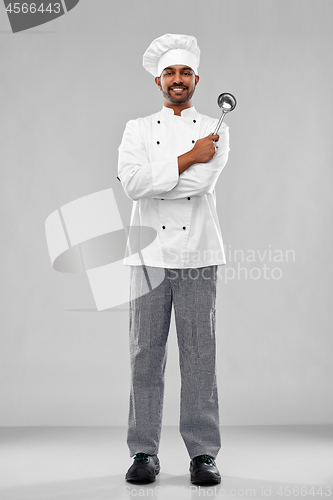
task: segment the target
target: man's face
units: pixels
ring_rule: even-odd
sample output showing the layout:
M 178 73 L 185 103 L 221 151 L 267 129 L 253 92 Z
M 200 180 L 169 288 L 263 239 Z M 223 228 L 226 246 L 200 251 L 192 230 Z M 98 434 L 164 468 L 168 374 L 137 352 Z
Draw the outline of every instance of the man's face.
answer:
M 192 97 L 194 93 L 196 85 L 199 80 L 199 76 L 195 75 L 194 71 L 189 66 L 174 65 L 164 69 L 160 77 L 156 77 L 155 80 L 156 84 L 161 88 L 164 99 L 171 104 L 182 104 L 188 102 Z

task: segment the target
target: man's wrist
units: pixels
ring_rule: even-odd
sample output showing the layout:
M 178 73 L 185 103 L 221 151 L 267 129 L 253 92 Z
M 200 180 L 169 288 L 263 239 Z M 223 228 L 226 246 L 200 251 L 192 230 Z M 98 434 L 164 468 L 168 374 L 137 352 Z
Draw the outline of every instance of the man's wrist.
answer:
M 179 174 L 183 173 L 188 168 L 192 165 L 196 163 L 196 161 L 195 156 L 194 156 L 192 151 L 191 151 L 179 156 L 178 159 Z

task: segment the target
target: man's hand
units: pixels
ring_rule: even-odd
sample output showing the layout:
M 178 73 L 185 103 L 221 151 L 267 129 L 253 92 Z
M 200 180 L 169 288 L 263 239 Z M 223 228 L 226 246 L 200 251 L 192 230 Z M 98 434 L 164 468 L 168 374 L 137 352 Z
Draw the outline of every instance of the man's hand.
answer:
M 210 135 L 201 139 L 198 139 L 195 145 L 191 150 L 184 154 L 178 157 L 179 174 L 183 173 L 188 168 L 192 165 L 196 163 L 205 163 L 211 160 L 215 154 L 216 150 L 213 142 L 219 140 L 219 135 L 214 135 L 211 133 Z
M 211 133 L 210 135 L 201 139 L 198 139 L 195 145 L 191 151 L 195 159 L 195 163 L 205 163 L 211 160 L 215 154 L 216 150 L 214 145 L 214 141 L 219 141 L 219 135 L 214 135 Z

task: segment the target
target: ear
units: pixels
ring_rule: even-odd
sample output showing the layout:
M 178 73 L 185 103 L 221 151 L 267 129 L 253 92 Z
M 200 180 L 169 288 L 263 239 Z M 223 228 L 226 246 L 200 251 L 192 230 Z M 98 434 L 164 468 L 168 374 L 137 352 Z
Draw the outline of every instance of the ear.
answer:
M 161 88 L 161 86 L 160 77 L 155 77 L 155 82 L 157 86 Z
M 195 77 L 195 85 L 197 85 L 197 82 L 198 84 L 200 78 L 199 77 L 197 74 Z

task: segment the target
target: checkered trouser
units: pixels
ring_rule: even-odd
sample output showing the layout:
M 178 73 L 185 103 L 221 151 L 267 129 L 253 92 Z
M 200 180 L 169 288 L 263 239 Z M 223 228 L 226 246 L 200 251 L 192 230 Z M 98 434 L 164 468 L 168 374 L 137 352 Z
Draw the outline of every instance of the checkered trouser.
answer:
M 129 317 L 131 380 L 127 442 L 131 457 L 140 452 L 151 454 L 158 454 L 161 430 L 164 390 L 164 376 L 167 357 L 167 342 L 173 303 L 178 342 L 181 382 L 180 409 L 180 432 L 191 459 L 198 455 L 207 454 L 215 458 L 221 447 L 217 383 L 216 378 L 215 309 L 217 285 L 217 264 L 207 267 L 179 269 L 167 269 L 148 266 L 131 266 L 130 279 L 130 312 Z M 152 285 L 161 272 L 163 281 L 157 286 Z

